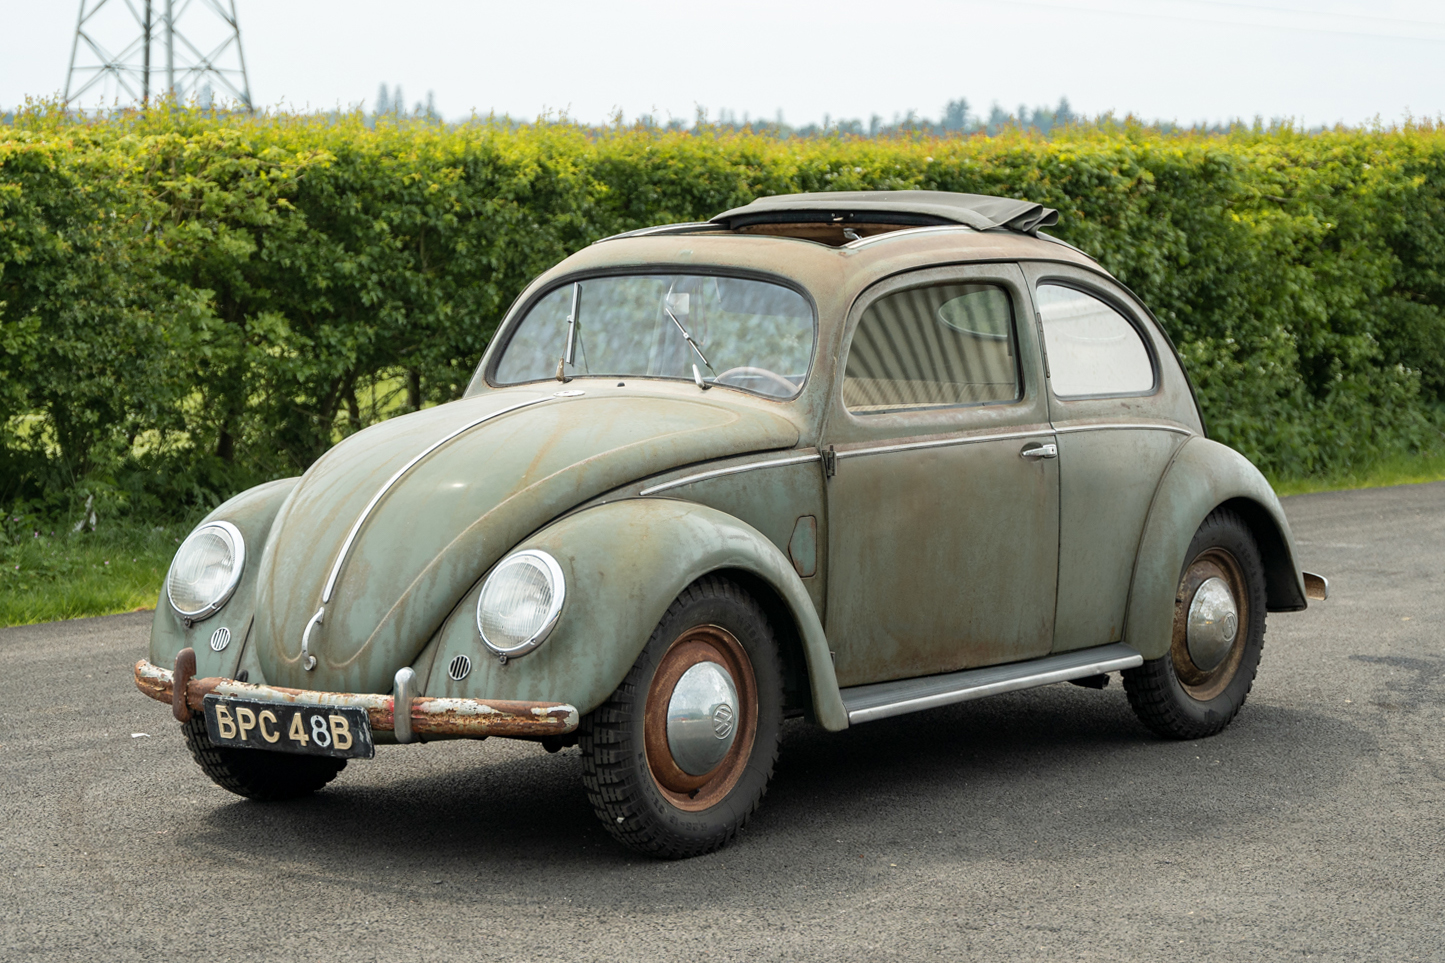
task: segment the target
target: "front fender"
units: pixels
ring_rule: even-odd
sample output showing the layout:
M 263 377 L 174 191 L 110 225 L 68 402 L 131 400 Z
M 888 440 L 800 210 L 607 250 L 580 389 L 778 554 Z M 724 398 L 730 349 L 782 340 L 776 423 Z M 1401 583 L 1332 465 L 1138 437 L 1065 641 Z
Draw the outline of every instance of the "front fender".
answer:
M 259 563 L 273 523 L 282 504 L 297 485 L 299 477 L 291 477 L 256 486 L 233 497 L 207 515 L 199 525 L 214 520 L 230 521 L 241 532 L 247 551 L 246 568 L 233 596 L 218 612 L 188 628 L 169 603 L 166 588 L 163 582 L 152 623 L 149 662 L 164 667 L 171 666 L 180 650 L 189 646 L 197 652 L 197 677 L 233 678 L 239 668 L 254 613 Z M 207 642 L 220 626 L 230 631 L 230 643 L 220 652 L 213 651 Z M 250 681 L 263 682 L 253 666 Z
M 1250 527 L 1259 546 L 1266 571 L 1267 604 L 1270 611 L 1293 611 L 1303 609 L 1307 602 L 1290 529 L 1277 497 L 1266 479 L 1244 456 L 1217 442 L 1195 436 L 1181 446 L 1156 491 L 1140 543 L 1127 609 L 1124 640 L 1149 660 L 1166 654 L 1171 644 L 1175 597 L 1189 544 L 1204 519 L 1216 508 L 1224 505 L 1236 511 Z
M 689 583 L 710 572 L 740 569 L 772 586 L 791 613 L 807 662 L 814 714 L 822 726 L 835 731 L 848 726 L 822 625 L 812 602 L 790 561 L 760 532 L 736 518 L 706 506 L 672 499 L 627 499 L 587 509 L 556 522 L 515 547 L 545 550 L 558 561 L 566 578 L 566 600 L 555 631 L 536 651 L 503 664 L 482 646 L 476 629 L 475 614 L 480 582 L 467 595 L 444 627 L 425 690 L 430 696 L 563 701 L 586 713 L 604 702 L 620 684 L 670 604 Z M 458 682 L 449 677 L 448 668 L 457 655 L 466 655 L 474 663 L 470 675 Z

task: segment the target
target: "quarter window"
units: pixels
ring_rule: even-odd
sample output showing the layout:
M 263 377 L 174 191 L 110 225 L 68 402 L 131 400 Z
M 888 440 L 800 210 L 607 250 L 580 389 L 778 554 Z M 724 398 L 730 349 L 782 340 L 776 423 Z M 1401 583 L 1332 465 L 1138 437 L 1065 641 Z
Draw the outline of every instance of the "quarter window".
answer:
M 1101 300 L 1074 288 L 1056 284 L 1040 284 L 1037 288 L 1037 298 L 1054 395 L 1062 398 L 1136 394 L 1149 391 L 1154 385 L 1154 372 L 1149 353 L 1137 329 L 1120 313 Z
M 1014 401 L 1021 397 L 1011 299 L 1003 287 L 991 284 L 945 284 L 902 291 L 877 300 L 865 310 L 853 338 L 845 369 L 842 389 L 845 406 L 856 413 L 879 413 L 920 408 Z

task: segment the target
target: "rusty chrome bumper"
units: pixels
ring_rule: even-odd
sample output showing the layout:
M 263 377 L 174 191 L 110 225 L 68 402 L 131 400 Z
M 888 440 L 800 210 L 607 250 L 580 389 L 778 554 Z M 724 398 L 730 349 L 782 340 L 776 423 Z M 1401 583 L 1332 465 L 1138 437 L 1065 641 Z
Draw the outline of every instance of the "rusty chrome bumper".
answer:
M 188 721 L 192 711 L 202 711 L 205 696 L 212 694 L 269 702 L 361 707 L 366 710 L 372 729 L 399 735 L 398 741 L 407 741 L 405 721 L 397 732 L 394 697 L 390 695 L 323 692 L 245 683 L 219 678 L 193 678 L 195 667 L 194 651 L 185 648 L 177 657 L 175 670 L 166 669 L 144 660 L 135 663 L 134 674 L 136 686 L 142 693 L 158 701 L 170 703 L 177 720 Z M 522 701 L 411 697 L 408 716 L 411 736 L 480 738 L 490 736 L 536 739 L 567 734 L 578 728 L 578 709 L 568 704 Z M 176 685 L 177 675 L 183 681 L 179 690 Z

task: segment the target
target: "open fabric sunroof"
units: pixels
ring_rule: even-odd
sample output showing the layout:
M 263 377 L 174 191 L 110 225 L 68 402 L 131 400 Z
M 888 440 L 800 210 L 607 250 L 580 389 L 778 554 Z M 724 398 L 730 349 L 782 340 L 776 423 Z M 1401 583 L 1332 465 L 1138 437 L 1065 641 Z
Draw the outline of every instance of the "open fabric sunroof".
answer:
M 711 219 L 711 223 L 732 231 L 745 231 L 749 226 L 785 223 L 814 223 L 846 226 L 853 223 L 921 226 L 925 225 L 962 224 L 977 230 L 1004 229 L 1035 236 L 1040 228 L 1052 226 L 1058 222 L 1058 211 L 1030 201 L 983 195 L 933 191 L 908 190 L 827 192 L 780 195 L 759 198 L 747 205 L 724 212 Z

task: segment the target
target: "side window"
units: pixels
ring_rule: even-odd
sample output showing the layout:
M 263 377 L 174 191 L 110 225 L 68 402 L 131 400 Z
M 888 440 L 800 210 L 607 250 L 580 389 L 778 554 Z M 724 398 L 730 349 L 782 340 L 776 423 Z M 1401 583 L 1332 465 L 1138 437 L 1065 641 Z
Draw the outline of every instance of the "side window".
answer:
M 1155 377 L 1149 353 L 1137 329 L 1120 313 L 1101 300 L 1072 287 L 1046 283 L 1037 285 L 1037 297 L 1053 391 L 1060 398 L 1145 393 L 1154 387 Z
M 845 406 L 854 413 L 878 413 L 921 408 L 1016 401 L 1021 396 L 1011 299 L 1000 285 L 954 283 L 907 290 L 881 298 L 866 309 L 854 335 L 845 368 L 842 390 Z

